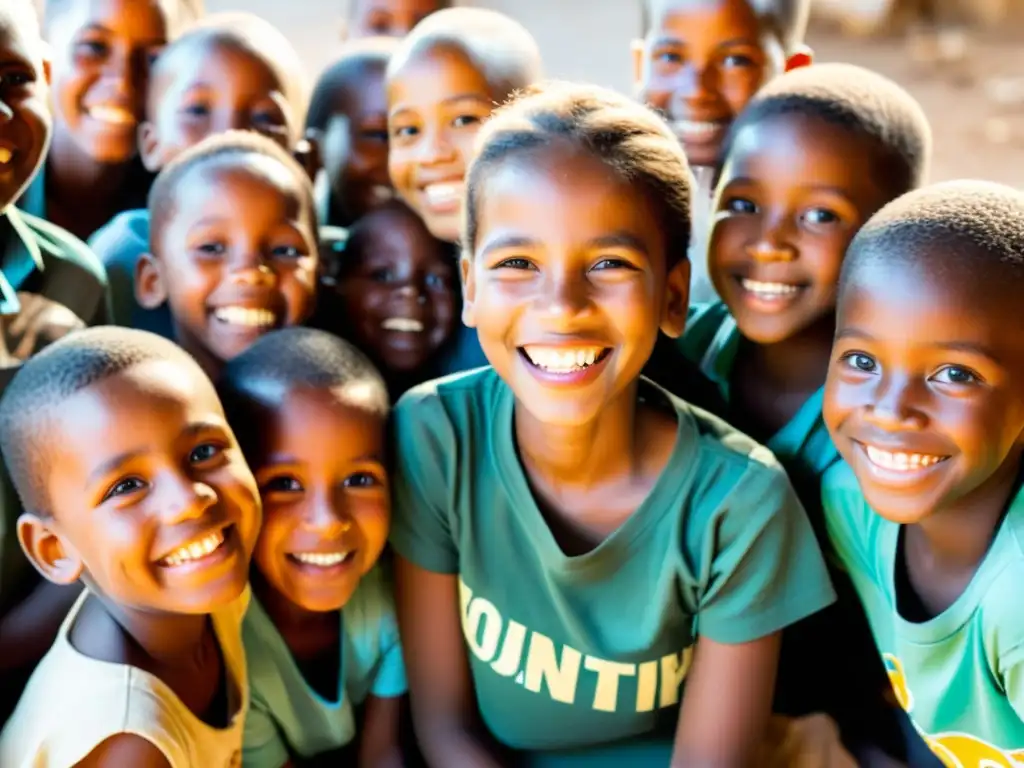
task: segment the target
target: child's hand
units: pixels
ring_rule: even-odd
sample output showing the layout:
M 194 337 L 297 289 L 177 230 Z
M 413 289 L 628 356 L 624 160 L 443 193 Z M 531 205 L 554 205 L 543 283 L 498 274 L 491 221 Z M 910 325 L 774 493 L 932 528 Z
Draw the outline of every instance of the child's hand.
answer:
M 20 312 L 14 316 L 0 318 L 3 333 L 0 342 L 0 366 L 8 367 L 22 363 L 44 347 L 73 331 L 85 328 L 85 323 L 67 307 L 37 294 L 19 292 L 18 297 L 21 307 Z
M 840 741 L 838 728 L 831 718 L 822 713 L 799 718 L 773 716 L 769 724 L 768 735 L 761 757 L 757 764 L 766 768 L 857 768 L 857 763 L 845 749 Z

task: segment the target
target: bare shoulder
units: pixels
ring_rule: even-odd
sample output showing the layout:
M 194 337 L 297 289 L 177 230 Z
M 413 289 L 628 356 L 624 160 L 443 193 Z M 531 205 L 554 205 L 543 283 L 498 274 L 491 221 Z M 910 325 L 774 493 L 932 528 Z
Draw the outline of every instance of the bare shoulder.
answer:
M 172 768 L 165 754 L 148 740 L 135 734 L 121 733 L 110 737 L 97 746 L 83 761 L 79 762 L 75 768 L 120 768 L 131 765 L 135 768 Z

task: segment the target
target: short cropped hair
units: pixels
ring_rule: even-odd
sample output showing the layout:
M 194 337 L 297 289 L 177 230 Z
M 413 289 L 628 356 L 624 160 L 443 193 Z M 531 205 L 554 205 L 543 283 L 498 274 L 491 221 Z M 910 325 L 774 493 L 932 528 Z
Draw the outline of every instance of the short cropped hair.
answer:
M 358 6 L 361 0 L 342 0 L 341 9 L 343 18 L 350 21 L 354 19 Z M 453 0 L 437 0 L 437 5 L 439 9 L 445 9 L 451 7 Z
M 568 143 L 590 154 L 622 178 L 641 189 L 657 207 L 666 241 L 666 253 L 670 268 L 681 259 L 686 259 L 691 233 L 691 207 L 694 181 L 681 146 L 663 120 L 649 109 L 613 91 L 597 86 L 551 82 L 529 88 L 495 112 L 483 126 L 477 140 L 477 152 L 468 169 L 462 245 L 471 254 L 476 244 L 478 221 L 477 213 L 488 175 L 496 166 L 548 147 Z
M 39 13 L 36 3 L 31 0 L 8 0 L 3 10 L 3 15 L 10 20 L 13 25 L 17 27 L 19 33 L 29 39 L 42 39 L 42 30 Z
M 239 433 L 245 435 L 244 421 L 251 421 L 251 406 L 273 407 L 285 393 L 297 389 L 330 390 L 342 398 L 350 398 L 355 405 L 385 417 L 389 408 L 387 388 L 381 375 L 365 355 L 353 345 L 329 333 L 304 327 L 294 327 L 275 331 L 262 337 L 244 352 L 227 362 L 217 386 L 232 423 L 243 426 Z
M 726 159 L 736 138 L 743 129 L 781 115 L 794 115 L 816 119 L 839 126 L 866 140 L 875 147 L 878 171 L 884 175 L 893 198 L 921 185 L 925 180 L 930 162 L 932 139 L 930 124 L 922 108 L 909 93 L 890 79 L 864 68 L 848 64 L 827 63 L 794 70 L 767 83 L 756 95 L 732 125 L 722 148 L 722 160 Z
M 543 70 L 541 54 L 535 39 L 522 24 L 499 12 L 484 9 L 459 7 L 441 10 L 423 19 L 401 43 L 393 55 L 388 68 L 388 78 L 392 77 L 411 61 L 438 49 L 452 50 L 464 55 L 483 76 L 500 102 L 516 91 L 541 80 Z
M 156 0 L 157 5 L 163 10 L 168 22 L 168 28 L 167 33 L 168 39 L 174 39 L 181 31 L 200 17 L 204 9 L 203 0 Z M 42 0 L 43 12 L 43 30 L 48 34 L 53 25 L 66 12 L 68 7 L 73 0 Z
M 797 52 L 799 46 L 803 44 L 810 14 L 811 0 L 745 0 L 758 19 L 762 31 L 770 34 L 780 42 L 784 55 L 789 56 Z M 666 0 L 641 0 L 641 16 L 642 34 L 648 34 L 658 5 Z M 681 5 L 695 0 L 674 0 L 677 4 Z
M 255 132 L 235 130 L 209 136 L 174 159 L 159 173 L 150 190 L 148 197 L 148 209 L 151 215 L 151 241 L 156 243 L 158 233 L 166 221 L 176 209 L 177 189 L 195 170 L 207 166 L 232 166 L 242 169 L 252 169 L 251 159 L 255 156 L 268 158 L 282 165 L 296 177 L 308 210 L 315 216 L 316 209 L 311 182 L 306 173 L 294 158 L 274 141 Z
M 77 331 L 50 345 L 28 360 L 14 376 L 0 401 L 0 449 L 24 510 L 43 516 L 49 516 L 48 473 L 60 469 L 52 464 L 50 436 L 55 412 L 67 399 L 87 388 L 141 364 L 160 361 L 183 367 L 200 376 L 205 376 L 195 361 L 182 349 L 170 341 L 147 332 L 119 327 L 106 326 Z
M 323 71 L 314 87 L 306 117 L 306 129 L 326 130 L 335 111 L 337 103 L 349 92 L 358 88 L 358 83 L 369 71 L 385 72 L 392 55 L 399 43 L 395 38 L 379 37 L 354 41 L 346 45 L 345 52 Z
M 905 194 L 881 209 L 861 228 L 849 246 L 840 277 L 840 294 L 859 271 L 879 263 L 931 261 L 926 268 L 943 272 L 951 269 L 957 275 L 970 274 L 996 285 L 1021 286 L 1024 281 L 1024 192 L 1004 185 L 985 181 L 961 180 L 938 183 Z

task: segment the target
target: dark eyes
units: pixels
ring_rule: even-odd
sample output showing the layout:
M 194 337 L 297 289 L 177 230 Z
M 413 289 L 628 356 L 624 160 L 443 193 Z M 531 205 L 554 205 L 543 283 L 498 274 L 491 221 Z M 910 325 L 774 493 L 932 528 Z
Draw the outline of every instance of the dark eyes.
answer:
M 137 475 L 117 480 L 107 491 L 102 498 L 104 502 L 113 498 L 130 495 L 146 488 L 148 483 Z M 192 465 L 200 465 L 205 464 L 219 457 L 224 450 L 220 445 L 213 443 L 203 443 L 193 448 L 189 453 L 188 462 Z
M 390 268 L 380 268 L 370 272 L 370 279 L 376 282 L 385 283 L 393 281 L 396 277 L 396 273 Z
M 419 129 L 414 126 L 400 126 L 392 129 L 392 135 L 396 138 L 409 138 L 419 134 Z
M 83 41 L 77 43 L 74 48 L 76 52 L 85 56 L 96 58 L 102 57 L 109 53 L 109 46 L 104 42 L 95 40 Z
M 287 475 L 282 475 L 271 479 L 266 483 L 264 487 L 267 492 L 300 492 L 304 489 L 298 479 L 293 476 Z
M 145 482 L 135 476 L 117 481 L 104 495 L 103 502 L 113 498 L 130 494 L 142 489 L 145 487 Z
M 731 197 L 726 200 L 725 205 L 725 209 L 734 213 L 749 214 L 753 214 L 757 212 L 757 207 L 755 203 L 748 199 L 740 197 Z
M 722 60 L 723 65 L 727 67 L 752 67 L 756 66 L 755 61 L 750 57 L 746 55 L 737 53 L 728 55 Z
M 361 131 L 359 135 L 361 139 L 381 143 L 386 143 L 388 139 L 388 134 L 386 130 L 374 130 L 369 129 Z
M 533 264 L 527 259 L 519 257 L 513 257 L 504 260 L 495 265 L 494 269 L 530 270 L 534 268 Z
M 804 219 L 809 223 L 823 225 L 835 223 L 840 220 L 839 215 L 829 209 L 823 208 L 814 208 L 807 211 L 804 215 Z
M 465 127 L 476 124 L 481 122 L 481 120 L 478 116 L 472 115 L 459 115 L 452 121 L 452 125 L 457 128 Z
M 344 487 L 351 488 L 365 488 L 377 486 L 381 484 L 379 478 L 368 472 L 357 472 L 345 478 L 343 482 Z
M 26 85 L 35 79 L 30 73 L 19 71 L 11 71 L 5 73 L 1 76 L 3 85 L 14 87 L 18 87 Z
M 202 243 L 196 248 L 201 253 L 210 256 L 218 256 L 222 255 L 226 252 L 226 248 L 224 244 L 219 242 Z
M 978 384 L 982 382 L 982 378 L 973 371 L 963 366 L 947 365 L 931 376 L 929 380 L 940 384 L 957 385 L 961 386 Z M 878 369 L 878 364 L 873 358 L 866 354 L 859 352 L 851 352 L 841 358 L 842 362 L 850 368 L 863 373 L 875 373 Z
M 264 492 L 299 493 L 305 491 L 302 483 L 295 477 L 291 475 L 283 475 L 272 478 L 264 484 Z M 381 485 L 381 481 L 374 475 L 368 472 L 356 472 L 344 479 L 341 484 L 347 488 L 362 488 L 375 487 Z
M 219 456 L 222 451 L 221 447 L 212 443 L 205 443 L 195 447 L 190 453 L 188 461 L 192 464 L 199 464 L 207 462 Z
M 843 356 L 842 361 L 849 367 L 861 372 L 868 373 L 874 372 L 877 368 L 877 363 L 869 356 L 865 354 L 857 352 L 853 352 Z
M 426 287 L 432 290 L 447 290 L 449 283 L 447 276 L 439 274 L 430 274 L 426 276 L 425 283 Z
M 288 245 L 276 246 L 272 251 L 272 255 L 276 258 L 291 259 L 297 259 L 304 255 L 300 249 L 296 247 Z

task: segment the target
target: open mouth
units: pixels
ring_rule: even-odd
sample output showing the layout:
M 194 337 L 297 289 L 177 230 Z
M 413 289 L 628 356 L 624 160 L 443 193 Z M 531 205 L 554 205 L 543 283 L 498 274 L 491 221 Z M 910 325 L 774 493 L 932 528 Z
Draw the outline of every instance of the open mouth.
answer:
M 406 317 L 392 317 L 384 320 L 381 325 L 383 330 L 407 333 L 421 333 L 425 330 L 423 323 L 415 319 Z
M 6 142 L 0 141 L 0 167 L 9 166 L 17 154 L 17 148 Z
M 950 456 L 905 452 L 895 452 L 882 449 L 866 444 L 860 443 L 868 460 L 871 464 L 885 471 L 912 474 L 933 467 L 948 460 Z
M 427 206 L 434 211 L 440 213 L 457 211 L 462 203 L 465 184 L 463 180 L 433 183 L 425 185 L 422 189 Z
M 303 552 L 289 553 L 287 557 L 289 561 L 306 567 L 325 570 L 345 565 L 354 560 L 355 550 L 343 550 L 334 552 Z
M 278 323 L 278 315 L 273 311 L 263 308 L 255 308 L 239 306 L 224 306 L 216 309 L 213 313 L 214 318 L 221 323 L 231 326 L 248 329 L 268 329 L 276 327 Z
M 187 543 L 158 561 L 158 565 L 167 568 L 174 568 L 199 562 L 211 558 L 223 548 L 229 537 L 231 525 L 223 529 L 208 534 Z
M 86 113 L 91 119 L 111 126 L 128 127 L 134 127 L 137 122 L 135 115 L 129 110 L 123 107 L 114 105 L 97 105 L 87 108 Z
M 550 347 L 538 345 L 528 345 L 520 348 L 521 353 L 531 365 L 548 374 L 561 375 L 569 375 L 578 373 L 599 365 L 606 360 L 612 348 L 593 346 L 567 347 Z
M 785 305 L 793 301 L 805 290 L 806 286 L 797 284 L 753 280 L 748 278 L 739 277 L 737 279 L 744 293 L 761 304 L 772 306 L 780 306 Z
M 685 142 L 700 143 L 710 142 L 721 138 L 729 124 L 728 120 L 699 121 L 695 120 L 678 120 L 671 123 L 671 127 L 677 138 Z

